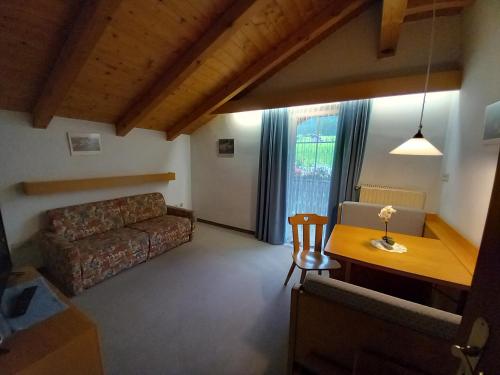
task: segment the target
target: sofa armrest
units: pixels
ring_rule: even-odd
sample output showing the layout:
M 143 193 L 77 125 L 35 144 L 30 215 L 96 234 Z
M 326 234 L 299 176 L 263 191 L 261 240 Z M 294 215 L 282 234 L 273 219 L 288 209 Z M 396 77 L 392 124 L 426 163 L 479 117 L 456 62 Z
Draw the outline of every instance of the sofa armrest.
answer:
M 80 257 L 78 249 L 70 242 L 63 237 L 50 232 L 43 232 L 41 238 L 41 250 L 44 261 L 49 273 L 59 285 L 62 289 L 74 295 L 80 294 L 83 290 Z
M 193 231 L 195 224 L 196 220 L 193 209 L 191 210 L 179 207 L 167 205 L 167 214 L 170 215 L 184 217 L 188 218 L 191 222 L 191 227 Z
M 457 333 L 461 320 L 461 316 L 420 304 L 398 298 L 337 280 L 320 277 L 316 275 L 308 275 L 302 288 L 307 292 L 322 297 L 330 301 L 344 305 L 352 309 L 374 316 L 378 318 L 422 333 L 427 335 L 445 340 L 453 340 Z

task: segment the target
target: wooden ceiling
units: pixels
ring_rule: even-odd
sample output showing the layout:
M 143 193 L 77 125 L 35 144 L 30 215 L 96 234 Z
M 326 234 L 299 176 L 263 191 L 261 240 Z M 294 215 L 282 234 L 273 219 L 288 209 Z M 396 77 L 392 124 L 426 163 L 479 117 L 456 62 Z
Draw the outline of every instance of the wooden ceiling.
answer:
M 211 118 L 215 110 L 234 97 L 252 88 L 363 11 L 377 0 L 1 0 L 0 6 L 0 109 L 32 112 L 34 127 L 46 128 L 54 115 L 116 124 L 117 135 L 125 135 L 135 127 L 166 131 L 169 139 L 192 132 Z M 396 49 L 398 22 L 429 16 L 429 6 L 433 0 L 385 0 L 383 14 L 388 14 L 386 37 L 381 31 L 381 41 Z M 459 11 L 468 1 L 437 0 L 441 13 Z M 392 8 L 386 11 L 389 2 Z

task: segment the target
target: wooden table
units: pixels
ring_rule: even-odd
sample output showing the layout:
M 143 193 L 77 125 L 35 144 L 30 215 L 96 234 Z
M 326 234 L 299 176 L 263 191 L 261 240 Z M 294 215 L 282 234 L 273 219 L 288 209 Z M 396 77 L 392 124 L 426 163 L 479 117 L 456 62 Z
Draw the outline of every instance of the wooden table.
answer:
M 86 375 L 90 374 L 95 375 L 103 374 L 103 369 L 97 328 L 95 324 L 80 311 L 53 286 L 54 290 L 64 302 L 68 305 L 67 309 L 25 330 L 19 331 L 7 339 L 3 347 L 9 350 L 9 353 L 0 355 L 0 375 L 15 374 Z M 33 267 L 20 270 L 25 273 L 19 277 L 12 277 L 9 284 L 23 282 L 40 276 Z
M 373 239 L 380 239 L 385 232 L 359 227 L 337 224 L 332 233 L 324 250 L 326 254 L 330 255 L 347 263 L 347 275 L 351 263 L 429 282 L 434 284 L 454 287 L 463 290 L 469 290 L 472 280 L 472 274 L 452 251 L 440 240 L 394 233 L 389 234 L 395 241 L 406 246 L 408 250 L 406 253 L 392 253 L 374 248 L 369 242 Z

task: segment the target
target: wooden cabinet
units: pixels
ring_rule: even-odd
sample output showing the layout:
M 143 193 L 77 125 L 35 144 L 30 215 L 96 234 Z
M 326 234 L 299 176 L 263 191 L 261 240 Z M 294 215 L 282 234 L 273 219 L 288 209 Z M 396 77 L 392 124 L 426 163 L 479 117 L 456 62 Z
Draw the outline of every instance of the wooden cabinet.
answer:
M 8 349 L 9 353 L 0 355 L 0 374 L 16 374 L 85 375 L 103 374 L 102 361 L 97 327 L 89 318 L 75 307 L 70 301 L 51 285 L 56 292 L 68 306 L 66 310 L 30 327 L 26 330 L 20 331 L 7 339 L 3 346 Z M 32 268 L 21 269 L 24 275 L 12 278 L 11 283 L 20 283 L 41 276 Z

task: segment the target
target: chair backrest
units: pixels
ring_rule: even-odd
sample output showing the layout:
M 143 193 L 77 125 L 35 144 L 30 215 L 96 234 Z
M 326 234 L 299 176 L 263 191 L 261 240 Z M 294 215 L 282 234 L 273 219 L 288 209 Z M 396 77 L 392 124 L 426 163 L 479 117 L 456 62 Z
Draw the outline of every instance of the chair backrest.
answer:
M 384 223 L 379 219 L 378 214 L 384 205 L 356 202 L 346 201 L 339 205 L 339 212 L 337 222 L 343 224 L 368 228 L 381 230 L 385 229 Z M 425 222 L 425 211 L 418 209 L 399 207 L 395 206 L 396 212 L 391 220 L 389 224 L 389 231 L 416 236 L 422 236 Z
M 294 253 L 297 253 L 300 249 L 299 229 L 299 225 L 302 226 L 303 238 L 302 237 L 303 248 L 304 252 L 310 250 L 310 231 L 311 225 L 315 225 L 315 234 L 314 251 L 321 252 L 322 248 L 323 228 L 328 222 L 328 216 L 321 216 L 310 213 L 306 213 L 304 214 L 297 214 L 288 218 L 288 222 L 292 227 Z

